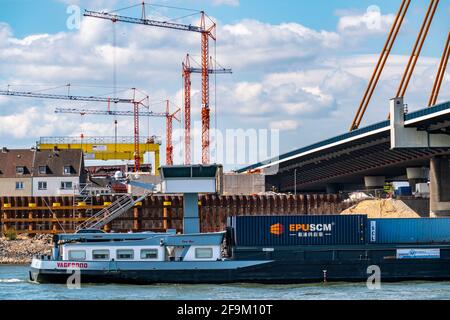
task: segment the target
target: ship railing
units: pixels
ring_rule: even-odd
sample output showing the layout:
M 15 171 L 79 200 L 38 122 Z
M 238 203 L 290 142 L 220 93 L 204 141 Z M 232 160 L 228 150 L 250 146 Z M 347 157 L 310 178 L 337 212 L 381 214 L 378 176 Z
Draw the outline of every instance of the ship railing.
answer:
M 98 212 L 92 216 L 87 220 L 76 228 L 77 230 L 88 229 L 92 229 L 92 226 L 105 217 L 121 209 L 132 201 L 132 196 L 127 194 L 121 197 L 109 206 Z
M 100 229 L 132 208 L 138 203 L 142 201 L 147 198 L 150 193 L 146 193 L 135 201 L 132 196 L 128 194 L 121 197 L 116 201 L 108 207 L 103 209 L 81 224 L 76 228 L 77 231 L 85 229 Z

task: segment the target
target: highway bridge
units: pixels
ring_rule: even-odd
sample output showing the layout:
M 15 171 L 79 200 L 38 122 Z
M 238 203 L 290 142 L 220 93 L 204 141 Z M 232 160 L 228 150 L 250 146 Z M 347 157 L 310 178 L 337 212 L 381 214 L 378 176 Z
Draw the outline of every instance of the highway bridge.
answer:
M 406 114 L 403 98 L 391 99 L 390 108 L 390 119 L 289 152 L 273 159 L 244 168 L 237 172 L 243 173 L 253 170 L 263 170 L 267 173 L 266 186 L 268 190 L 275 189 L 280 192 L 323 192 L 334 193 L 345 190 L 360 190 L 365 187 L 370 188 L 383 187 L 386 181 L 427 182 L 430 178 L 431 198 L 436 197 L 436 213 L 447 211 L 450 215 L 450 101 L 435 106 Z

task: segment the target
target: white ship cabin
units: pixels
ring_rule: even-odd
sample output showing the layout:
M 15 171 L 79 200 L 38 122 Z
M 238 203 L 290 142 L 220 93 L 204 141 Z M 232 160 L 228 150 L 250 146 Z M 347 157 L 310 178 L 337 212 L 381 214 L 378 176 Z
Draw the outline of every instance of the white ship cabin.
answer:
M 222 260 L 222 247 L 223 233 L 203 235 L 173 235 L 155 236 L 154 238 L 135 241 L 119 241 L 67 243 L 60 246 L 60 256 L 63 261 L 82 262 L 100 262 L 104 261 L 131 262 L 197 262 L 205 261 L 206 262 Z

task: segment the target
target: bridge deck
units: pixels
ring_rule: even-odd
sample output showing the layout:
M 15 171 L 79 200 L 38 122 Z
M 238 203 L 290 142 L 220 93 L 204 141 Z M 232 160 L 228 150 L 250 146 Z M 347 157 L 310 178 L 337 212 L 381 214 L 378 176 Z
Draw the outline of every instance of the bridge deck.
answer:
M 382 175 L 393 178 L 405 176 L 405 167 L 412 166 L 428 166 L 428 161 L 432 156 L 450 154 L 450 148 L 432 148 L 391 150 L 390 141 L 390 121 L 386 120 L 366 127 L 331 138 L 297 150 L 284 154 L 279 157 L 244 168 L 237 172 L 241 173 L 256 169 L 268 169 L 276 175 L 267 177 L 269 184 L 284 192 L 293 190 L 296 179 L 298 190 L 311 191 L 323 190 L 329 184 L 361 183 L 363 175 Z M 410 113 L 405 116 L 405 126 L 427 131 L 431 134 L 450 134 L 450 101 L 429 108 Z M 294 179 L 294 172 L 297 168 L 297 178 Z

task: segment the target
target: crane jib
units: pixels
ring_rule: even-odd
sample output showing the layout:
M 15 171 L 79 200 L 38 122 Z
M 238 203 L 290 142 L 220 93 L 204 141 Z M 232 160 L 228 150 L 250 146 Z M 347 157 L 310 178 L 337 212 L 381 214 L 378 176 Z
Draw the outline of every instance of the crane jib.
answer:
M 85 10 L 84 16 L 88 17 L 92 17 L 110 20 L 114 22 L 118 21 L 128 23 L 140 24 L 158 27 L 168 28 L 180 30 L 197 32 L 201 33 L 206 32 L 205 28 L 191 25 L 187 25 L 168 22 L 136 18 L 128 17 L 111 14 Z
M 134 100 L 126 99 L 99 97 L 89 96 L 91 97 L 83 96 L 60 95 L 50 94 L 44 94 L 38 93 L 28 92 L 8 91 L 0 90 L 0 95 L 7 96 L 14 96 L 34 98 L 64 100 L 86 101 L 93 102 L 100 102 L 123 103 L 133 103 Z
M 61 114 L 79 114 L 88 115 L 86 114 L 95 115 L 105 115 L 128 116 L 134 116 L 134 112 L 132 111 L 109 111 L 97 110 L 81 109 L 69 108 L 71 109 L 60 108 L 56 108 L 54 113 Z M 144 117 L 159 117 L 164 118 L 168 116 L 169 115 L 165 113 L 145 112 L 140 111 L 138 115 Z

